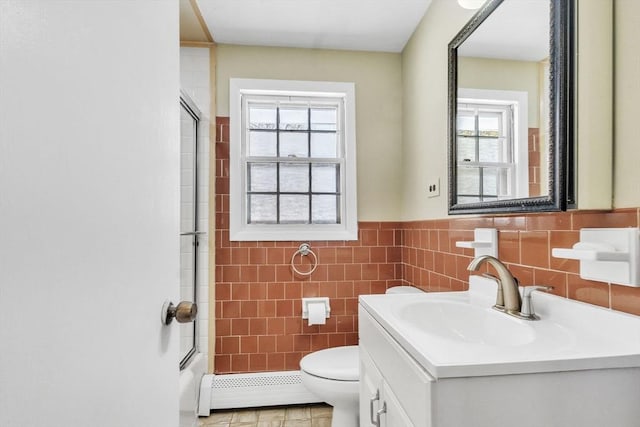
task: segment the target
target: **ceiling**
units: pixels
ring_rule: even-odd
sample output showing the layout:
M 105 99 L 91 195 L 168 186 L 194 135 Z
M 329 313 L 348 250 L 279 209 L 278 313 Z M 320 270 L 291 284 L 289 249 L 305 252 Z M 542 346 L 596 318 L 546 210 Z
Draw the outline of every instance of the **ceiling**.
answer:
M 536 0 L 506 0 L 462 43 L 457 52 L 463 56 L 494 58 L 527 61 L 540 61 L 549 57 L 550 23 L 550 12 L 549 3 Z
M 189 0 L 196 5 L 215 43 L 230 44 L 352 50 L 394 52 L 401 51 L 424 15 L 432 0 Z

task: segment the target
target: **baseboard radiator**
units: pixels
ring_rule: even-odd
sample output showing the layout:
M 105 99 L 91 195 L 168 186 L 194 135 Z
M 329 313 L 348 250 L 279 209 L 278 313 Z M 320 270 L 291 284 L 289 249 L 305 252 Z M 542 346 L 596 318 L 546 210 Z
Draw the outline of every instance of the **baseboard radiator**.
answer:
M 300 371 L 283 371 L 279 372 L 273 372 L 238 374 L 215 375 L 211 374 L 204 376 L 201 385 L 198 414 L 202 416 L 207 416 L 211 410 L 237 408 L 272 406 L 321 402 L 318 398 L 308 390 L 302 384 Z

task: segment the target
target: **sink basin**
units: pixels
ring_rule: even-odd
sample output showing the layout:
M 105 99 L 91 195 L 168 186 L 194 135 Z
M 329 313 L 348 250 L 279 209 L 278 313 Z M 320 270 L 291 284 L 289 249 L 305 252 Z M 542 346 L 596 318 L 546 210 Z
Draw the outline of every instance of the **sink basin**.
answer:
M 610 368 L 640 367 L 640 317 L 614 311 L 540 292 L 533 292 L 532 299 L 534 309 L 541 319 L 536 321 L 521 320 L 491 308 L 495 301 L 496 289 L 495 282 L 478 276 L 471 276 L 469 291 L 401 295 L 369 295 L 360 297 L 361 310 L 365 310 L 435 378 L 481 376 L 587 370 Z
M 441 301 L 430 301 L 416 302 L 401 306 L 395 313 L 398 317 L 425 333 L 432 334 L 448 340 L 496 346 L 517 346 L 532 343 L 535 339 L 535 331 L 527 321 L 517 319 L 499 312 L 491 308 L 485 308 L 468 304 L 439 300 Z

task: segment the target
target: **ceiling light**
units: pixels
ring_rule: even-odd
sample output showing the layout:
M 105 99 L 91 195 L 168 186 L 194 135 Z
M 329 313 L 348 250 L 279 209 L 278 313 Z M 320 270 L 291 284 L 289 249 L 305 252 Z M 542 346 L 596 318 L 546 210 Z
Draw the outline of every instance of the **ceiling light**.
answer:
M 477 9 L 481 7 L 484 4 L 485 0 L 457 0 L 459 4 L 462 8 L 469 9 Z

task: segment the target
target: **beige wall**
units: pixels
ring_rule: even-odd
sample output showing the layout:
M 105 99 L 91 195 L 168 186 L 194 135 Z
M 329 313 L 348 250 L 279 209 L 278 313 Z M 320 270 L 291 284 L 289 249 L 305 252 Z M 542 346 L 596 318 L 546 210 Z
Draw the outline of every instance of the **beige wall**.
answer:
M 538 127 L 539 119 L 539 93 L 540 71 L 538 62 L 466 57 L 459 57 L 458 62 L 458 87 L 465 88 L 495 90 L 505 90 L 527 92 L 528 96 L 528 127 Z
M 637 47 L 640 39 L 640 2 L 636 0 L 614 0 L 614 7 L 614 104 L 614 207 L 635 207 L 640 206 L 640 170 L 638 166 L 640 157 L 640 147 L 638 127 L 638 118 L 640 114 L 640 52 Z
M 233 77 L 342 81 L 356 82 L 357 105 L 359 220 L 403 220 L 441 218 L 447 216 L 447 44 L 474 12 L 462 9 L 451 0 L 434 0 L 427 13 L 401 55 L 391 54 L 297 49 L 263 48 L 220 45 L 218 49 L 218 69 L 217 102 L 220 116 L 228 115 L 228 78 Z M 640 206 L 640 169 L 636 167 L 640 149 L 636 122 L 640 111 L 640 58 L 635 41 L 640 39 L 640 3 L 636 0 L 613 0 L 615 7 L 614 71 L 615 87 L 614 116 L 614 208 Z M 433 198 L 426 198 L 426 182 L 433 177 L 440 178 L 441 196 Z
M 461 9 L 451 0 L 434 0 L 427 13 L 403 52 L 402 64 L 403 68 L 403 198 L 402 220 L 441 218 L 447 217 L 447 59 L 447 44 L 474 12 Z M 635 42 L 640 38 L 640 3 L 636 0 L 612 0 L 615 6 L 614 75 L 615 88 L 613 149 L 615 158 L 613 167 L 614 185 L 614 208 L 640 206 L 640 170 L 637 166 L 637 160 L 640 155 L 640 145 L 637 141 L 637 119 L 640 109 L 638 101 L 640 94 L 640 56 Z M 578 147 L 579 162 L 588 166 L 579 170 L 582 187 L 578 190 L 595 200 L 586 204 L 591 207 L 606 206 L 608 201 L 593 196 L 603 182 L 607 185 L 606 177 L 611 174 L 600 144 L 606 137 L 591 138 L 592 133 L 581 129 L 582 135 Z M 597 105 L 599 96 L 584 96 L 578 101 L 586 105 L 581 116 L 581 124 L 597 123 L 599 119 L 607 120 L 594 112 L 592 106 Z M 423 187 L 429 177 L 440 177 L 441 196 L 429 200 Z M 585 72 L 579 82 L 582 87 L 598 86 L 608 76 Z M 598 10 L 600 0 L 583 0 L 580 5 L 584 11 Z M 587 28 L 587 34 L 595 32 L 596 28 Z M 590 43 L 582 43 L 582 48 L 588 48 Z M 591 182 L 592 176 L 598 182 Z
M 454 0 L 434 0 L 403 52 L 402 63 L 403 85 L 403 186 L 402 220 L 441 218 L 447 216 L 447 88 L 448 56 L 447 45 L 457 32 L 474 13 L 459 7 Z M 440 197 L 427 198 L 427 181 L 432 177 L 438 177 L 440 181 Z
M 217 45 L 217 107 L 219 116 L 229 116 L 229 78 L 249 78 L 354 82 L 356 87 L 356 111 L 358 194 L 358 218 L 362 221 L 394 221 L 401 217 L 401 191 L 402 162 L 401 151 L 402 135 L 401 114 L 402 110 L 401 55 L 390 53 L 374 53 L 286 48 L 253 47 L 230 45 Z

